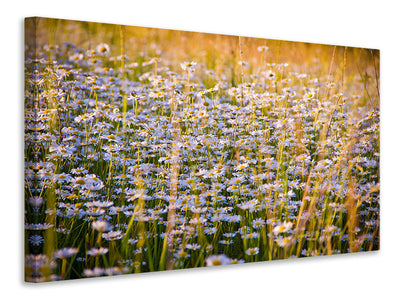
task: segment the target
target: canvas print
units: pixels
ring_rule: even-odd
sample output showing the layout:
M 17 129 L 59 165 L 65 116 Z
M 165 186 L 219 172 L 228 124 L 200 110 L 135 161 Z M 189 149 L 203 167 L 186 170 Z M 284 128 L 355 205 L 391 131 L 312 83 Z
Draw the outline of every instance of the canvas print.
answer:
M 237 264 L 378 250 L 380 246 L 379 150 L 380 50 L 150 28 L 34 17 L 25 19 L 25 281 L 40 282 Z

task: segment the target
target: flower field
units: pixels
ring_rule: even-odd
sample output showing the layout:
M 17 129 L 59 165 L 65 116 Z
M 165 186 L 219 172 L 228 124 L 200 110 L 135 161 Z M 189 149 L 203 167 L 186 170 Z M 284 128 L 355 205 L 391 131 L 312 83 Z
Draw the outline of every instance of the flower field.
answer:
M 25 60 L 25 281 L 37 282 L 180 269 L 379 250 L 379 51 L 364 49 L 140 28 L 38 18 L 26 20 L 26 34 L 35 25 L 36 42 L 32 44 L 27 37 Z

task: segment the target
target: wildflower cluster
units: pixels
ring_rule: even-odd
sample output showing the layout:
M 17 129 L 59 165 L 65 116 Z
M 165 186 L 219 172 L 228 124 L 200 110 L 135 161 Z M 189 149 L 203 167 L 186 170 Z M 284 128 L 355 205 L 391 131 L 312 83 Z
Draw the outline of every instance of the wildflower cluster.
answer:
M 288 258 L 372 250 L 379 249 L 379 110 L 377 105 L 366 105 L 361 83 L 354 82 L 353 88 L 345 91 L 329 77 L 314 78 L 312 74 L 296 73 L 288 64 L 266 63 L 258 70 L 249 68 L 250 63 L 240 62 L 247 70 L 241 82 L 233 84 L 229 72 L 217 72 L 196 61 L 171 62 L 161 57 L 136 56 L 132 61 L 127 55 L 113 56 L 114 48 L 102 42 L 93 49 L 80 49 L 70 43 L 59 45 L 46 45 L 35 54 L 28 49 L 26 56 L 26 149 L 26 193 L 27 281 L 39 281 L 230 264 Z M 268 52 L 268 46 L 259 46 L 260 56 Z

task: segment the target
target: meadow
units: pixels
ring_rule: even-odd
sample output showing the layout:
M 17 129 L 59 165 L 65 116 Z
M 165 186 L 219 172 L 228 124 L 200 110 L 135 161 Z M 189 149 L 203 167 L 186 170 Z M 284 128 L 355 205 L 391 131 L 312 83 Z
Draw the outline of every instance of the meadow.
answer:
M 25 81 L 25 281 L 37 282 L 212 266 L 379 250 L 379 54 L 377 50 L 137 27 L 38 18 L 26 19 Z

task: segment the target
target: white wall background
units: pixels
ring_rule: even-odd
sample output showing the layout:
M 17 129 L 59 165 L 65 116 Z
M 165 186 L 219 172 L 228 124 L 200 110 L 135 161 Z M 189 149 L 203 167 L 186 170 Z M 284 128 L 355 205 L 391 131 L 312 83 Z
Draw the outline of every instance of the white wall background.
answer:
M 179 1 L 175 0 L 87 1 L 44 1 L 8 1 L 2 4 L 0 47 L 1 105 L 1 151 L 0 242 L 0 293 L 2 299 L 106 299 L 116 298 L 133 299 L 277 299 L 399 299 L 400 240 L 399 235 L 400 198 L 397 188 L 400 184 L 399 167 L 399 141 L 400 65 L 399 29 L 398 8 L 393 1 L 277 1 L 234 1 Z M 381 49 L 381 197 L 382 201 L 381 220 L 381 248 L 379 252 L 310 259 L 261 263 L 231 267 L 123 276 L 112 278 L 93 279 L 36 285 L 23 283 L 23 65 L 23 17 L 38 16 L 206 32 L 374 48 Z

